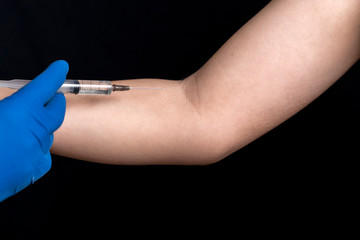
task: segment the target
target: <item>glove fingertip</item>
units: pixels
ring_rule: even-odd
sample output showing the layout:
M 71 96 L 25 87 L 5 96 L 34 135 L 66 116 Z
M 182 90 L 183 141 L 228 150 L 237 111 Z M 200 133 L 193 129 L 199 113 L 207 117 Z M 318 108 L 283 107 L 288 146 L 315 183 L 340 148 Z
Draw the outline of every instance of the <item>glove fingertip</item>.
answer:
M 51 63 L 49 67 L 52 67 L 63 68 L 64 73 L 67 74 L 69 70 L 69 63 L 68 65 L 67 61 L 63 60 L 58 60 L 54 61 L 52 64 Z

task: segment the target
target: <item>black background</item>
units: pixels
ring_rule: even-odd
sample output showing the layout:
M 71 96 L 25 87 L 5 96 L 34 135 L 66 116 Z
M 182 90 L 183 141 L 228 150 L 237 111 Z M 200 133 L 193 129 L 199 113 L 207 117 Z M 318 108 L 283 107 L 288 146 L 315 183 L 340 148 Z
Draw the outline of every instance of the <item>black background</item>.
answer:
M 81 237 L 112 236 L 121 237 L 130 232 L 134 238 L 146 234 L 153 236 L 166 235 L 164 230 L 171 230 L 171 236 L 195 234 L 215 233 L 222 224 L 229 223 L 228 230 L 239 230 L 243 228 L 258 226 L 259 222 L 272 223 L 280 218 L 279 225 L 291 228 L 291 219 L 295 216 L 307 218 L 308 227 L 315 225 L 320 216 L 330 218 L 336 213 L 334 199 L 351 199 L 351 184 L 355 176 L 355 164 L 358 159 L 359 113 L 359 62 L 325 93 L 306 108 L 283 124 L 254 142 L 223 160 L 210 166 L 114 166 L 89 163 L 53 155 L 53 168 L 38 182 L 0 204 L 0 239 L 49 239 L 76 235 Z M 0 79 L 33 78 L 54 60 L 61 59 L 68 61 L 70 68 L 68 78 L 92 79 L 113 79 L 150 78 L 183 79 L 195 71 L 206 62 L 225 41 L 265 5 L 268 1 L 194 1 L 64 0 L 60 1 L 32 0 L 0 0 Z

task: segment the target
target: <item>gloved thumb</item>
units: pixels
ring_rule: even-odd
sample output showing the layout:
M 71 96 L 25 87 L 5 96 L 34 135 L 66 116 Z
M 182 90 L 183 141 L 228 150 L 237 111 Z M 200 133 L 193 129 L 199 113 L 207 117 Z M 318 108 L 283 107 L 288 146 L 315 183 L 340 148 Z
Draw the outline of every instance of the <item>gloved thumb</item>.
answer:
M 69 66 L 67 62 L 63 60 L 59 60 L 52 63 L 48 68 L 29 83 L 14 94 L 14 97 L 24 98 L 28 101 L 36 104 L 40 104 L 45 105 L 49 101 L 50 101 L 56 92 L 61 86 L 64 82 L 69 69 Z

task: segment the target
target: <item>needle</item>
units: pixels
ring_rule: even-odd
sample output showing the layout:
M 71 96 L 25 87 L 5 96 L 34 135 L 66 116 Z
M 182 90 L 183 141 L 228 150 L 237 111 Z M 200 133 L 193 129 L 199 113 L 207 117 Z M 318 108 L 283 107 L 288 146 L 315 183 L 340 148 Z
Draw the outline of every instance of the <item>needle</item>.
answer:
M 162 90 L 165 88 L 155 87 L 130 87 L 130 89 L 145 89 L 158 90 Z
M 155 90 L 162 90 L 166 88 L 154 87 L 132 87 L 125 85 L 119 85 L 113 84 L 112 87 L 113 91 L 126 91 L 134 89 L 138 89 Z

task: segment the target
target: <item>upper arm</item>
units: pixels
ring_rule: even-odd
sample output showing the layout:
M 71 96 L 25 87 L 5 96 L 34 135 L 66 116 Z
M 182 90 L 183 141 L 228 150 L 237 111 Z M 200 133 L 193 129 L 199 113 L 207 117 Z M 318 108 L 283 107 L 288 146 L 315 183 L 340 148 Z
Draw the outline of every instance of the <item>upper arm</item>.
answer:
M 237 150 L 283 122 L 308 104 L 322 93 L 339 78 L 358 60 L 360 53 L 360 14 L 359 1 L 350 1 L 346 3 L 342 1 L 289 1 L 279 0 L 272 2 L 233 36 L 205 65 L 190 78 L 184 82 L 184 87 L 191 100 L 201 114 L 206 126 L 221 145 L 220 151 L 225 155 Z

